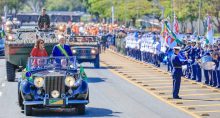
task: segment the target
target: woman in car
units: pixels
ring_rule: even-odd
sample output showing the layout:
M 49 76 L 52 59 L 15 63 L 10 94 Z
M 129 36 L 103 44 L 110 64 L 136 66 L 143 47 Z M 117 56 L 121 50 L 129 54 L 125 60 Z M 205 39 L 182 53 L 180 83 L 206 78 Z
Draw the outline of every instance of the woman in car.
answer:
M 41 39 L 37 40 L 37 41 L 34 48 L 32 50 L 30 54 L 32 57 L 43 57 L 48 56 L 48 54 L 45 48 L 44 47 L 44 41 Z
M 48 55 L 48 54 L 45 48 L 44 47 L 44 41 L 42 39 L 38 39 L 36 43 L 34 48 L 32 50 L 30 54 L 31 57 L 47 57 Z M 44 61 L 41 59 L 34 59 L 33 62 L 33 66 L 36 67 L 40 65 L 39 63 L 40 61 L 38 60 Z

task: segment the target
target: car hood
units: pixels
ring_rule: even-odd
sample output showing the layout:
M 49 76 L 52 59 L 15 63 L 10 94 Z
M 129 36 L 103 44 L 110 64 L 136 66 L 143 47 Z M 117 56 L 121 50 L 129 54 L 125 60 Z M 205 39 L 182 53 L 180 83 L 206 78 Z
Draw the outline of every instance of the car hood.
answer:
M 48 76 L 66 76 L 66 70 L 58 70 L 60 71 L 54 70 L 44 70 L 46 71 L 42 71 L 34 73 L 33 76 L 45 77 Z

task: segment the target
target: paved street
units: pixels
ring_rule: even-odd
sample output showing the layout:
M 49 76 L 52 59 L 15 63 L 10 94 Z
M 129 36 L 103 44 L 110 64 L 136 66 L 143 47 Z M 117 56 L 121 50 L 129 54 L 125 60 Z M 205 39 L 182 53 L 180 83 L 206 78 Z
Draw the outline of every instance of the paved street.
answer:
M 112 73 L 107 68 L 103 67 L 100 69 L 94 69 L 91 64 L 85 64 L 86 69 L 86 73 L 87 73 L 89 77 L 90 97 L 90 102 L 88 106 L 87 105 L 86 115 L 82 116 L 79 116 L 72 112 L 68 111 L 62 112 L 62 114 L 60 110 L 43 111 L 35 110 L 34 114 L 36 118 L 37 117 L 111 117 L 134 118 L 145 118 L 148 116 L 152 118 L 183 118 L 190 118 L 191 116 L 165 103 L 154 97 L 137 87 L 133 85 Z M 0 111 L 0 118 L 21 118 L 25 117 L 21 111 L 17 104 L 17 82 L 6 82 L 5 75 L 5 60 L 1 58 L 0 63 L 0 70 L 1 74 L 0 83 L 1 81 L 0 88 L 0 102 L 1 106 Z M 19 74 L 16 76 L 19 77 Z

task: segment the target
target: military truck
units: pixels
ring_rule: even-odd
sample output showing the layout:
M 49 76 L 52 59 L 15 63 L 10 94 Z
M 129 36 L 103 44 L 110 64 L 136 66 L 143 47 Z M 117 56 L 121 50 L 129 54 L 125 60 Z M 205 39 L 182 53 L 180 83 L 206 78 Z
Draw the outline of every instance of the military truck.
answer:
M 68 43 L 70 44 L 73 54 L 74 55 L 78 58 L 77 59 L 78 63 L 87 62 L 93 63 L 95 68 L 99 68 L 100 66 L 100 59 L 99 55 L 101 51 L 100 48 L 100 43 L 98 37 L 94 36 L 75 36 L 72 38 L 70 38 Z
M 40 37 L 45 41 L 45 47 L 48 53 L 50 54 L 54 45 L 56 45 L 58 41 L 57 40 L 55 34 L 51 35 L 47 35 L 53 33 L 53 31 L 51 30 L 47 30 L 43 31 L 43 30 L 40 31 L 34 28 L 25 28 L 23 29 L 21 28 L 16 31 L 12 33 L 8 34 L 7 33 L 5 44 L 5 52 L 6 66 L 7 80 L 9 81 L 13 81 L 15 80 L 16 70 L 20 71 L 24 68 L 26 67 L 27 60 L 30 55 L 30 53 L 35 44 L 37 37 L 39 38 Z M 42 35 L 40 36 L 36 36 L 39 34 L 41 34 Z M 41 36 L 42 36 L 44 37 L 42 38 Z

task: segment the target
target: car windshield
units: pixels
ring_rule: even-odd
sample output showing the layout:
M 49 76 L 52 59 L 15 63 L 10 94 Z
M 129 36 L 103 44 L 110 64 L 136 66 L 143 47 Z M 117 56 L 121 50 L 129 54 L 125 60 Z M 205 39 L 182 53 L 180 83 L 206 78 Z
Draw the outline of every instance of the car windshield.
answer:
M 27 65 L 29 70 L 34 70 L 51 69 L 57 69 L 72 70 L 76 70 L 77 68 L 76 61 L 76 57 L 74 56 L 72 56 L 68 58 L 64 57 L 29 57 L 28 59 L 28 63 Z
M 98 43 L 98 41 L 96 37 L 74 37 L 71 39 L 69 39 L 70 44 L 77 45 L 97 45 Z

